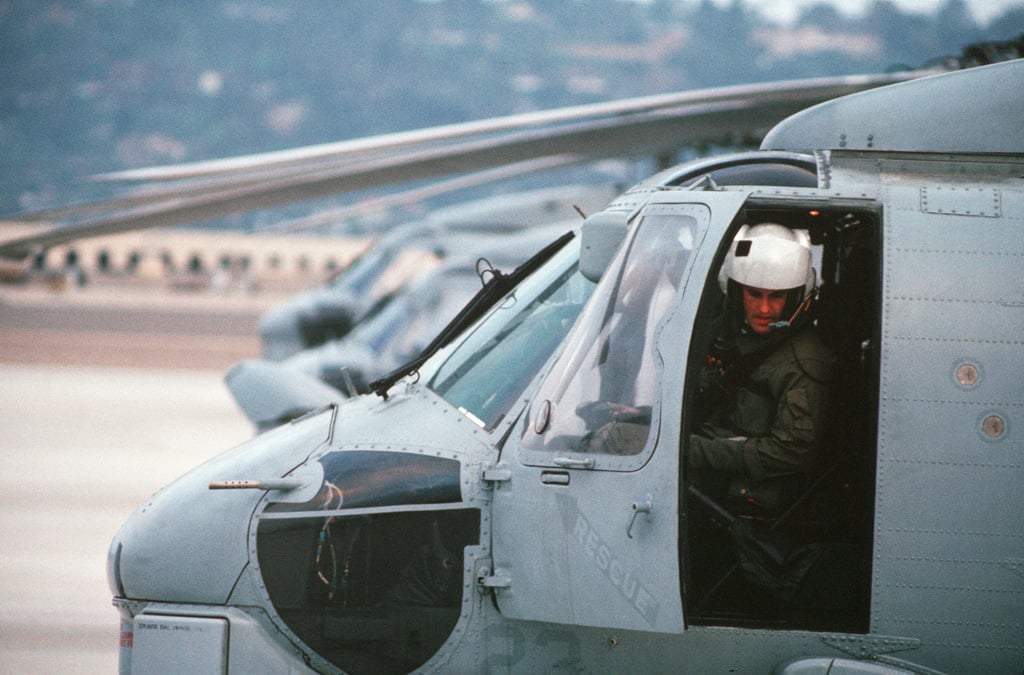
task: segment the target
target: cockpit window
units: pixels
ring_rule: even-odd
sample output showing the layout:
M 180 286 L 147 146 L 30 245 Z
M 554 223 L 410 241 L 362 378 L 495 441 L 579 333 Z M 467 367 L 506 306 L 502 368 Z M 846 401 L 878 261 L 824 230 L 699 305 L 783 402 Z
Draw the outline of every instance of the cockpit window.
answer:
M 655 348 L 657 334 L 679 291 L 691 252 L 703 237 L 708 216 L 704 207 L 649 206 L 631 239 L 608 269 L 616 272 L 602 278 L 589 305 L 537 397 L 522 442 L 526 453 L 539 451 L 617 455 L 638 455 L 645 447 L 651 425 L 660 360 Z
M 480 543 L 480 511 L 462 502 L 459 461 L 452 458 L 383 451 L 341 451 L 328 454 L 320 460 L 324 468 L 324 483 L 315 498 L 301 504 L 273 503 L 258 517 L 257 560 L 266 591 L 281 623 L 320 656 L 347 673 L 406 673 L 424 664 L 448 638 L 462 615 L 468 570 L 465 550 Z
M 565 336 L 593 291 L 594 285 L 578 272 L 579 244 L 574 240 L 553 257 L 542 269 L 528 278 L 508 296 L 502 304 L 475 327 L 453 349 L 442 351 L 423 367 L 428 386 L 485 428 L 491 429 L 497 425 Z
M 442 646 L 460 618 L 466 574 L 463 549 L 479 543 L 480 510 L 463 508 L 432 511 L 386 512 L 359 515 L 260 520 L 258 545 L 260 571 L 275 610 L 286 626 L 314 651 L 347 673 L 407 673 L 421 666 Z

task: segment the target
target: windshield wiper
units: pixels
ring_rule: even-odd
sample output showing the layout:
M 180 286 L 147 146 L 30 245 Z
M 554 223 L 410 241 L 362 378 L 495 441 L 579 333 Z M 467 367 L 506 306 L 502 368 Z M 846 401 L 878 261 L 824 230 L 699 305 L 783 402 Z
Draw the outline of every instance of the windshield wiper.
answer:
M 550 259 L 570 241 L 574 238 L 575 234 L 571 231 L 563 235 L 540 251 L 507 275 L 491 267 L 483 272 L 491 276 L 476 294 L 423 351 L 419 356 L 369 385 L 370 390 L 387 400 L 389 390 L 397 381 L 419 369 L 422 364 L 461 333 L 484 314 L 525 278 Z

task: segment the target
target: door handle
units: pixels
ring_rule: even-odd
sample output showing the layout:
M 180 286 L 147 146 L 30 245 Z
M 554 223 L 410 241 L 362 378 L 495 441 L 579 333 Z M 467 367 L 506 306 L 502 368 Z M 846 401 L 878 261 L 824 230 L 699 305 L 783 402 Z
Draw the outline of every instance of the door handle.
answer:
M 650 514 L 653 508 L 652 497 L 649 493 L 643 502 L 634 502 L 632 505 L 633 514 L 627 529 L 627 537 L 631 539 L 633 538 L 631 532 L 638 515 L 641 513 Z
M 595 458 L 580 458 L 557 457 L 552 460 L 552 463 L 563 468 L 573 468 L 592 469 L 595 465 Z

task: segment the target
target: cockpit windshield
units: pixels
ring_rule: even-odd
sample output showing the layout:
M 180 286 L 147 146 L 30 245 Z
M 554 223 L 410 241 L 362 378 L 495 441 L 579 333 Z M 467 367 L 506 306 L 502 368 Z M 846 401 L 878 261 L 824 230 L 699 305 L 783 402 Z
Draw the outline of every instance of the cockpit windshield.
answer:
M 428 386 L 483 427 L 490 429 L 496 426 L 567 333 L 595 286 L 578 272 L 579 247 L 578 238 L 568 244 L 541 268 L 523 282 L 493 311 L 468 332 L 465 339 L 435 355 L 420 369 Z
M 656 337 L 681 288 L 690 255 L 703 238 L 709 215 L 704 207 L 665 205 L 647 208 L 629 240 L 598 285 L 593 297 L 536 397 L 521 446 L 528 453 L 592 453 L 608 455 L 638 455 L 647 445 L 660 360 L 655 348 Z

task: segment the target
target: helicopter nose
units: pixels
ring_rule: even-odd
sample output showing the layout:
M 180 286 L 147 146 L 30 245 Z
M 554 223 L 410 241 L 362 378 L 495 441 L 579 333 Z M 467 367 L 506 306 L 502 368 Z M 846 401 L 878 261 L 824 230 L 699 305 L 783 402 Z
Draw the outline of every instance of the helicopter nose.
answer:
M 358 308 L 363 300 L 335 289 L 319 287 L 303 293 L 276 307 L 270 309 L 260 318 L 259 331 L 263 344 L 264 358 L 274 361 L 282 360 L 303 350 L 343 336 L 353 327 L 356 316 L 362 312 Z
M 224 603 L 247 560 L 246 537 L 248 517 L 260 495 L 254 492 L 220 495 L 210 494 L 206 471 L 196 471 L 185 476 L 156 494 L 125 523 L 112 541 L 108 558 L 108 579 L 115 596 L 136 599 L 153 599 L 179 602 Z
M 266 489 L 288 489 L 296 487 L 273 480 L 254 485 L 255 489 L 211 490 L 211 484 L 256 478 L 277 479 L 291 471 L 327 440 L 333 417 L 332 408 L 293 424 L 288 424 L 258 436 L 200 466 L 155 494 L 125 523 L 112 541 L 108 558 L 108 580 L 115 597 L 185 603 L 222 604 L 227 601 L 236 582 L 249 560 L 249 520 Z

